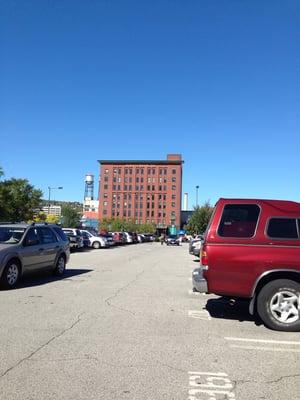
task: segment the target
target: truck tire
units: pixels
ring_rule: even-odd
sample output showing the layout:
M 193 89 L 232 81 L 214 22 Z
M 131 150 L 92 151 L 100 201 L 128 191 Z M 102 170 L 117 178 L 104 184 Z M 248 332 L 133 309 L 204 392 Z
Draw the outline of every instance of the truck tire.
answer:
M 281 331 L 295 332 L 300 330 L 300 284 L 295 281 L 287 279 L 279 279 L 267 283 L 260 291 L 257 298 L 257 311 L 264 324 L 271 329 Z

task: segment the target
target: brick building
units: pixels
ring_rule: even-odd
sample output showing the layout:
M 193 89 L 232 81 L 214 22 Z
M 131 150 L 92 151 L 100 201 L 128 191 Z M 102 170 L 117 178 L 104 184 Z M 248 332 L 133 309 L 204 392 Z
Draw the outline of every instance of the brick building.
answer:
M 155 223 L 157 228 L 164 229 L 170 225 L 176 225 L 179 229 L 180 225 L 181 197 L 182 189 L 182 166 L 183 162 L 180 154 L 168 154 L 166 160 L 145 160 L 141 161 L 137 160 L 99 160 L 100 166 L 99 207 L 99 219 L 108 218 L 119 218 L 133 221 L 137 223 Z

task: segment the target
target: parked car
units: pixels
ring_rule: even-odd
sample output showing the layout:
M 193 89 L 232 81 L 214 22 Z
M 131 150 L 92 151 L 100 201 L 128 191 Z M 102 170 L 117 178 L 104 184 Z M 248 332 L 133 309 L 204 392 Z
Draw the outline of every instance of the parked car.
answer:
M 138 242 L 141 243 L 145 242 L 146 240 L 144 235 L 143 234 L 139 234 L 137 235 L 138 239 Z
M 14 288 L 23 274 L 37 270 L 52 269 L 53 273 L 59 276 L 64 274 L 66 265 L 69 259 L 70 253 L 69 241 L 61 229 L 57 225 L 47 224 L 0 224 L 0 283 L 2 288 L 9 289 Z
M 189 252 L 190 254 L 194 254 L 194 249 L 197 244 L 198 243 L 202 240 L 199 238 L 197 239 L 192 239 L 189 244 Z
M 200 253 L 202 245 L 202 240 L 199 240 L 195 242 L 192 248 L 193 254 L 194 256 L 199 257 L 200 255 Z
M 83 240 L 83 244 L 85 248 L 91 247 L 91 243 L 89 235 L 86 231 L 80 230 Z
M 133 237 L 131 233 L 127 232 L 123 232 L 123 233 L 125 237 L 126 243 L 128 244 L 132 244 L 133 242 Z
M 110 247 L 110 246 L 106 238 L 102 236 L 98 235 L 96 235 L 86 230 L 82 230 L 82 233 L 86 235 L 89 238 L 90 242 L 90 247 L 94 248 L 95 249 L 106 248 Z
M 169 235 L 165 240 L 166 245 L 175 245 L 179 246 L 180 244 L 180 240 L 178 236 L 176 235 Z
M 105 238 L 103 239 L 106 239 L 107 243 L 108 246 L 110 247 L 115 245 L 115 243 L 111 234 L 109 233 L 101 235 L 98 236 Z
M 250 299 L 249 311 L 252 315 L 256 311 L 266 326 L 272 329 L 286 331 L 300 331 L 300 204 L 293 201 L 241 199 L 220 199 L 217 203 L 206 233 L 201 253 L 201 265 L 193 273 L 193 284 L 195 289 L 201 292 L 207 292 L 229 297 L 233 299 L 240 298 Z
M 84 242 L 82 234 L 80 230 L 75 228 L 62 228 L 63 231 L 68 238 L 70 243 L 70 249 L 73 250 L 75 249 L 76 250 L 80 249 L 84 247 Z

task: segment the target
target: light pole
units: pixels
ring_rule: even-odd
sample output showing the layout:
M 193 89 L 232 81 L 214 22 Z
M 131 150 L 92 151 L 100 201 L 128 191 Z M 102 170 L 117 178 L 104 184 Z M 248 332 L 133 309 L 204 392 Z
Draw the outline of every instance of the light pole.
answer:
M 51 194 L 51 190 L 60 190 L 64 188 L 62 186 L 56 187 L 49 187 L 48 185 L 48 190 L 49 194 L 48 199 L 48 215 L 50 215 L 50 206 Z
M 197 184 L 196 189 L 196 207 L 198 207 L 198 193 L 199 187 Z

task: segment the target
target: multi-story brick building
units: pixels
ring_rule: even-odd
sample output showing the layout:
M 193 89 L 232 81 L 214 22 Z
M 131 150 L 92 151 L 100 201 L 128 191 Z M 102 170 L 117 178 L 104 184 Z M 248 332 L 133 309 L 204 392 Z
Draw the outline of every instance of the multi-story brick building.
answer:
M 156 224 L 157 228 L 165 229 L 168 225 L 176 225 L 179 229 L 180 225 L 181 197 L 182 189 L 182 166 L 183 162 L 180 154 L 169 154 L 166 160 L 145 160 L 141 161 L 137 160 L 99 160 L 100 166 L 99 207 L 99 219 L 108 218 L 119 218 L 133 221 L 137 223 L 152 223 Z

